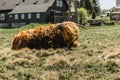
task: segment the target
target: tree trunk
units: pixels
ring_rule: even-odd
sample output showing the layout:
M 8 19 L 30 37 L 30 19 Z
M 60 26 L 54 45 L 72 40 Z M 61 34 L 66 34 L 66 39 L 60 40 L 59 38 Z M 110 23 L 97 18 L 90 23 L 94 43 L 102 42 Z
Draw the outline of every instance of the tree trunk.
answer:
M 78 19 L 77 8 L 77 0 L 74 1 L 75 13 L 75 22 L 78 23 Z
M 68 20 L 70 20 L 71 12 L 71 0 L 69 0 L 68 7 L 69 12 L 68 13 Z

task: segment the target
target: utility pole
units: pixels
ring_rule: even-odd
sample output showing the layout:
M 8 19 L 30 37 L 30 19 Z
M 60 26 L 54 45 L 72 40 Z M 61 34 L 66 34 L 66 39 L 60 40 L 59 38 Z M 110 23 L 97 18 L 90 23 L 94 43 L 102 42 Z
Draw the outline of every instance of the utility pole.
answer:
M 75 10 L 75 22 L 78 23 L 78 19 L 77 8 L 77 0 L 74 0 L 74 4 Z
M 69 1 L 68 6 L 68 20 L 70 20 L 71 12 L 71 0 L 67 0 Z

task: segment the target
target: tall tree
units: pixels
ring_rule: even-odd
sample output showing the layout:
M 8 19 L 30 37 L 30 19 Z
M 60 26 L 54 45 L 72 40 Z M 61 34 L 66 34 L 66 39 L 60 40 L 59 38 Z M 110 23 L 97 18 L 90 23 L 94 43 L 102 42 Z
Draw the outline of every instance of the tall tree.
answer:
M 71 12 L 71 1 L 73 0 L 68 0 L 68 12 L 69 10 L 68 15 L 68 20 L 70 20 Z
M 74 0 L 74 4 L 75 10 L 75 22 L 78 23 L 78 19 L 77 8 L 78 7 L 77 4 L 77 0 Z
M 92 0 L 86 0 L 85 3 L 85 7 L 83 8 L 86 8 L 89 14 L 90 13 L 91 14 L 93 9 L 92 2 Z
M 100 15 L 101 11 L 100 7 L 99 0 L 93 0 L 93 5 L 96 15 Z
M 96 15 L 100 15 L 101 12 L 100 7 L 99 0 L 81 0 L 80 3 L 80 7 L 86 8 L 85 9 L 89 12 L 87 13 L 92 14 L 93 17 L 92 18 L 94 17 L 94 19 Z
M 86 9 L 87 9 L 87 10 L 90 14 L 92 11 L 92 1 L 90 0 L 81 0 L 80 3 L 80 7 L 82 7 Z
M 79 7 L 85 7 L 85 4 L 86 0 L 81 0 L 79 3 Z

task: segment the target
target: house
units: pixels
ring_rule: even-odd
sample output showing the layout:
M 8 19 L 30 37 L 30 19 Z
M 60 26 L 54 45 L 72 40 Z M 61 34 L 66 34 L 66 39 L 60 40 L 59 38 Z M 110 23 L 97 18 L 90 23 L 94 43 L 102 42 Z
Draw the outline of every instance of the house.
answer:
M 9 17 L 11 17 L 7 14 L 14 9 L 15 5 L 15 3 L 18 1 L 16 0 L 0 0 L 0 27 L 7 26 L 9 25 Z
M 111 12 L 110 16 L 110 20 L 120 21 L 120 11 L 115 11 L 117 12 Z
M 43 23 L 54 22 L 60 22 L 64 20 L 67 20 L 68 15 L 67 14 L 68 8 L 68 4 L 67 0 L 0 0 L 0 27 L 3 26 L 3 27 L 6 26 L 15 26 L 27 24 L 33 22 Z
M 120 21 L 120 0 L 116 0 L 116 7 L 113 9 L 114 11 L 110 13 L 110 20 Z

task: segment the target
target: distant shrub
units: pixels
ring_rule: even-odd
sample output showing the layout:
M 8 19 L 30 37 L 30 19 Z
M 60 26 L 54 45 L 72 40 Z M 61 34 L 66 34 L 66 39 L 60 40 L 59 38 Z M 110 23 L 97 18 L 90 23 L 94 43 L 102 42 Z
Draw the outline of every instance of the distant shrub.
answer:
M 78 11 L 78 20 L 80 24 L 82 24 L 86 22 L 87 20 L 87 15 L 88 17 L 87 10 L 84 8 L 79 8 Z

